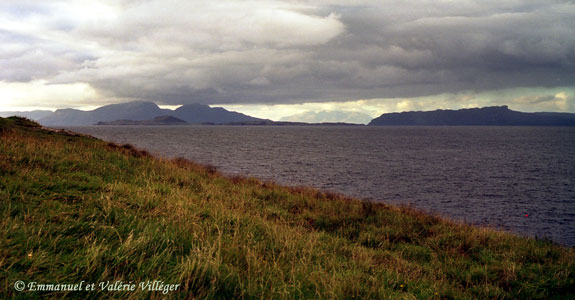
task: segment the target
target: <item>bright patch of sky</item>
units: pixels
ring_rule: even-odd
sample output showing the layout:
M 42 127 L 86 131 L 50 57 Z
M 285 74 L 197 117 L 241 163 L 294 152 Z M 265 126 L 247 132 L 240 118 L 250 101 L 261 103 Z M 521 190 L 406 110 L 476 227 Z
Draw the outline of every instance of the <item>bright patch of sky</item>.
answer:
M 278 120 L 294 115 L 310 112 L 354 112 L 366 114 L 374 118 L 384 113 L 408 111 L 414 111 L 442 109 L 456 109 L 508 105 L 510 109 L 527 112 L 549 111 L 570 112 L 575 112 L 575 88 L 519 88 L 477 93 L 473 92 L 449 93 L 422 97 L 406 98 L 378 99 L 355 100 L 351 101 L 314 103 L 286 104 L 269 105 L 265 104 L 256 104 L 216 105 L 231 110 L 266 119 Z

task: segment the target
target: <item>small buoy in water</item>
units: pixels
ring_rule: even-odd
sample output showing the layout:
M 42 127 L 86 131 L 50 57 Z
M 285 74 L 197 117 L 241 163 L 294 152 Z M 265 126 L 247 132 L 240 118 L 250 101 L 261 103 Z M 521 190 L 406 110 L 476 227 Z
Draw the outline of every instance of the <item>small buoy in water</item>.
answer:
M 526 214 L 525 213 L 524 217 L 528 217 L 530 215 Z

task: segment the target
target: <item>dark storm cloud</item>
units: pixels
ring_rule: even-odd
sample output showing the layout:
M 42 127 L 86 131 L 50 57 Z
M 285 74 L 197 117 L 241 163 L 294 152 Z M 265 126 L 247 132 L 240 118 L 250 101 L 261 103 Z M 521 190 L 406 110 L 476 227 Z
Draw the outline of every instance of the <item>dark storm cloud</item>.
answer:
M 323 51 L 323 57 L 329 57 L 332 61 L 343 62 L 353 66 L 346 81 L 349 85 L 374 89 L 387 86 L 410 85 L 422 95 L 438 87 L 446 92 L 464 89 L 480 90 L 521 86 L 546 86 L 569 85 L 574 84 L 575 38 L 573 30 L 575 23 L 573 4 L 543 2 L 518 5 L 506 5 L 504 0 L 497 6 L 489 7 L 489 3 L 470 5 L 452 6 L 435 4 L 422 6 L 427 12 L 399 8 L 374 10 L 370 7 L 358 9 L 351 15 L 342 14 L 342 22 L 348 25 L 347 29 L 350 34 L 341 37 L 339 47 Z M 393 92 L 382 97 L 399 96 Z M 467 3 L 463 1 L 449 3 Z
M 0 81 L 42 79 L 54 83 L 87 82 L 105 96 L 156 100 L 165 104 L 206 103 L 293 103 L 315 101 L 338 101 L 366 98 L 414 97 L 469 90 L 477 92 L 518 87 L 575 86 L 575 4 L 571 1 L 522 1 L 514 0 L 492 1 L 442 1 L 420 0 L 407 2 L 387 1 L 284 1 L 209 1 L 102 1 L 100 19 L 70 18 L 74 11 L 61 1 L 49 1 L 54 4 L 32 13 L 34 6 L 27 6 L 20 14 L 36 16 L 22 19 L 43 25 L 41 33 L 30 30 L 16 33 L 4 28 L 3 42 L 15 44 L 14 51 L 3 55 L 1 66 Z M 87 2 L 69 1 L 80 7 Z M 19 14 L 11 10 L 4 15 Z

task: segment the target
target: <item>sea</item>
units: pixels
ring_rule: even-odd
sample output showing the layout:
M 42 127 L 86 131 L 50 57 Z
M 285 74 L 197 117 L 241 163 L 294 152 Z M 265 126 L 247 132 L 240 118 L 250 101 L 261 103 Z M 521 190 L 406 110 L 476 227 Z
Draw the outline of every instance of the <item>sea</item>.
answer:
M 183 157 L 200 163 L 213 165 L 223 174 L 249 176 L 292 186 L 309 186 L 371 201 L 412 206 L 420 210 L 468 223 L 496 228 L 527 236 L 550 240 L 568 246 L 575 246 L 575 127 L 440 127 L 304 126 L 193 126 L 103 126 L 69 127 L 68 129 L 118 143 L 128 143 L 162 157 L 168 158 Z

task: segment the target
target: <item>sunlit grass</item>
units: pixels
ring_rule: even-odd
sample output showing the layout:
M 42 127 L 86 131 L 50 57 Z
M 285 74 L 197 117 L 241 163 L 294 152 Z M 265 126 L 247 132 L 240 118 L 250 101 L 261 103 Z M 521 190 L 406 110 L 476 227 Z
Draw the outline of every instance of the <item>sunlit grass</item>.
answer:
M 62 132 L 47 131 L 23 119 L 0 119 L 0 298 L 108 298 L 129 299 L 168 298 L 227 299 L 231 298 L 262 299 L 454 299 L 515 298 L 564 299 L 575 298 L 575 253 L 573 249 L 488 229 L 458 224 L 408 208 L 369 203 L 307 188 L 284 187 L 251 178 L 221 176 L 213 167 L 202 166 L 183 159 L 162 160 L 129 146 L 114 145 L 89 137 Z M 138 290 L 130 292 L 16 292 L 12 287 L 17 280 L 47 283 L 65 283 L 114 281 L 135 282 L 158 280 L 181 285 L 177 292 L 166 294 Z

